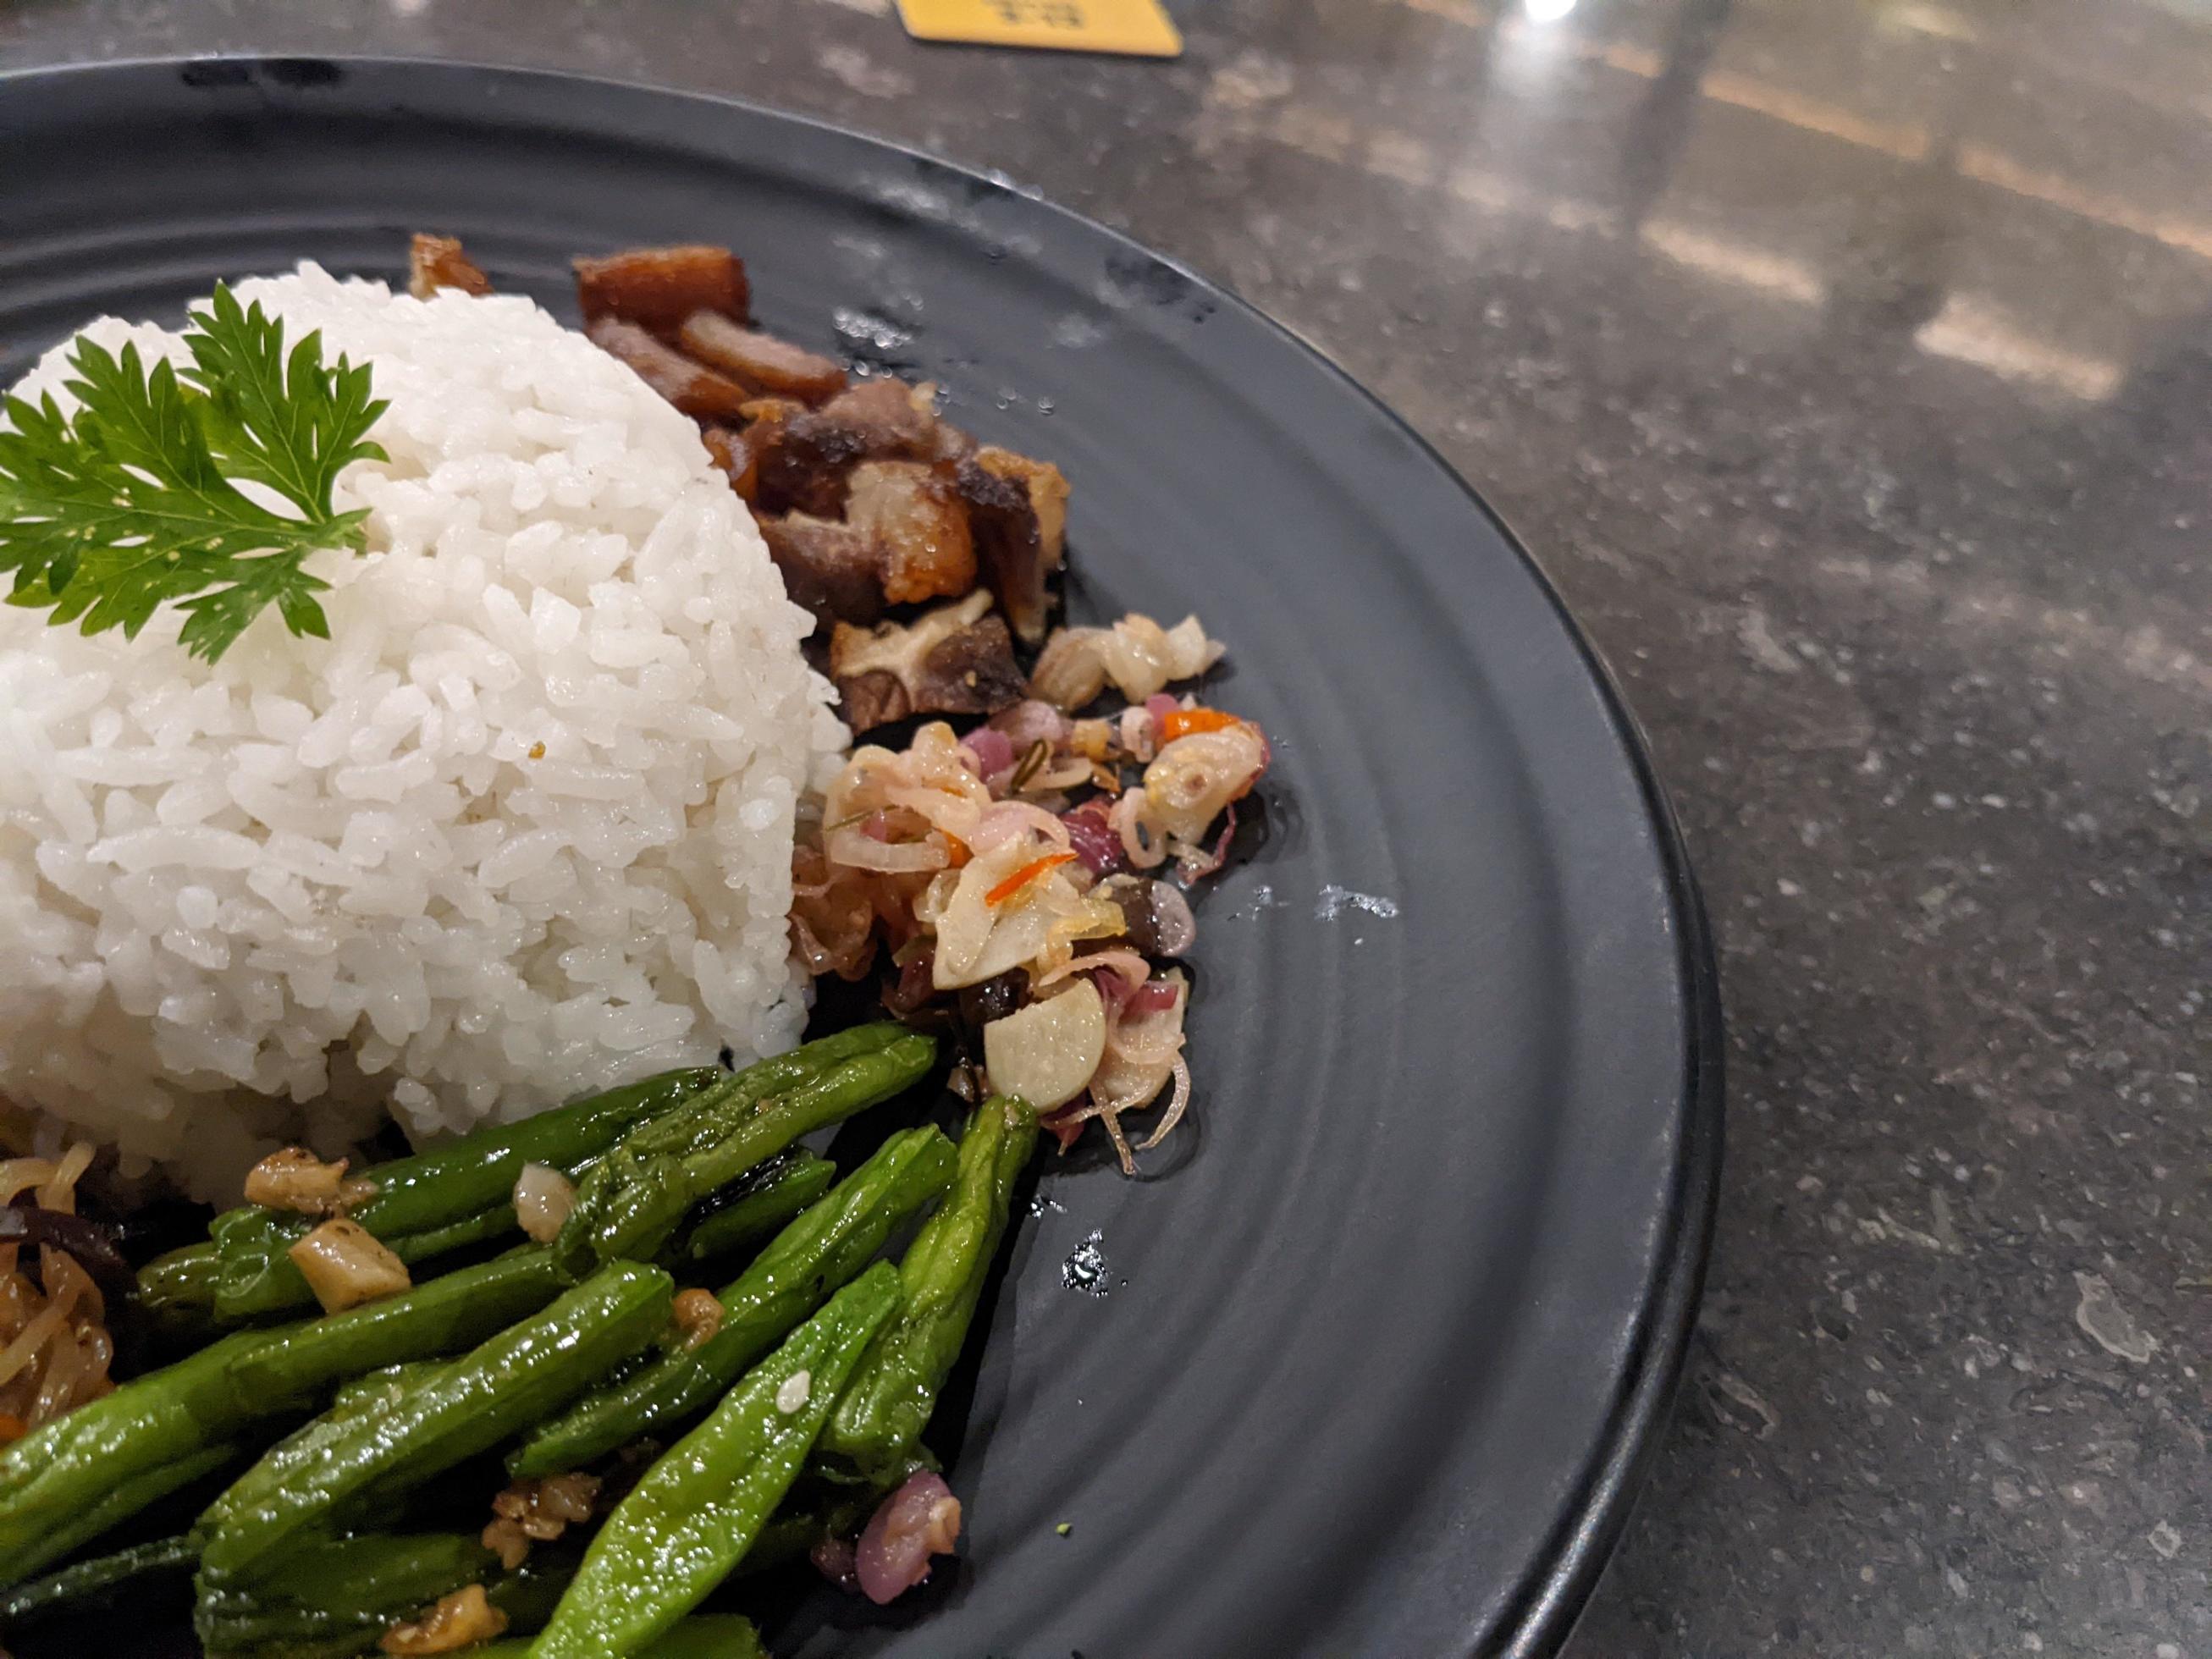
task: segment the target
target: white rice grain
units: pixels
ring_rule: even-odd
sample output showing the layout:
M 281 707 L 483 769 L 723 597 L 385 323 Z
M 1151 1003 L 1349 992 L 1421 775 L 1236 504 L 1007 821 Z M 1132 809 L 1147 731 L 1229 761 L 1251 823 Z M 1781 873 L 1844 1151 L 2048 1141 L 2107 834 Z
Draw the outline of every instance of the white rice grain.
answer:
M 843 736 L 799 648 L 811 623 L 788 599 L 745 509 L 712 466 L 693 427 L 622 366 L 521 297 L 410 299 L 309 267 L 237 290 L 373 368 L 388 462 L 357 464 L 339 482 L 337 507 L 368 508 L 368 556 L 317 555 L 332 640 L 295 639 L 266 614 L 212 667 L 177 647 L 178 615 L 159 613 L 137 641 L 48 627 L 39 612 L 0 607 L 0 1094 L 122 1150 L 127 1171 L 161 1164 L 197 1194 L 232 1200 L 243 1167 L 283 1139 L 335 1152 L 392 1111 L 418 1137 L 508 1119 L 665 1067 L 787 1048 L 805 1014 L 785 936 L 794 803 Z M 181 358 L 177 335 L 105 318 L 86 331 L 106 345 Z M 57 349 L 22 386 L 59 392 L 65 349 Z

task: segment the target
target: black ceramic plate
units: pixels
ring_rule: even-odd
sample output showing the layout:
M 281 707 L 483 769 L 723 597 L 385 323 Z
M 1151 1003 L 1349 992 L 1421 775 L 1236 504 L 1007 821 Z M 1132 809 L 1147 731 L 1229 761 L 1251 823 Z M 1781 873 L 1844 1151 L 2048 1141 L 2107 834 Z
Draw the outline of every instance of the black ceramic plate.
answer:
M 1261 1654 L 1409 1656 L 1548 1650 L 1561 1640 L 1610 1547 L 1679 1363 L 1694 1305 L 1718 1154 L 1719 1089 L 1715 985 L 1691 876 L 1632 725 L 1552 592 L 1497 519 L 1412 432 L 1337 371 L 1235 299 L 1113 234 L 985 179 L 858 137 L 745 106 L 539 74 L 392 62 L 229 61 L 110 66 L 0 79 L 0 380 L 94 313 L 173 318 L 215 280 L 313 258 L 338 271 L 398 278 L 410 228 L 457 232 L 500 283 L 570 313 L 569 256 L 642 241 L 726 241 L 746 256 L 766 326 L 945 386 L 958 424 L 1059 462 L 1073 482 L 1076 615 L 1198 613 L 1231 649 L 1218 700 L 1261 720 L 1275 742 L 1267 844 L 1204 901 L 1194 1019 L 1195 1120 L 1131 1183 L 1091 1158 L 1053 1166 L 1013 1244 L 971 1395 L 940 1446 L 970 1519 L 960 1565 L 896 1611 L 786 1588 L 769 1622 L 777 1653 L 1160 1659 Z M 1066 1265 L 1090 1241 L 1103 1266 L 1090 1292 Z

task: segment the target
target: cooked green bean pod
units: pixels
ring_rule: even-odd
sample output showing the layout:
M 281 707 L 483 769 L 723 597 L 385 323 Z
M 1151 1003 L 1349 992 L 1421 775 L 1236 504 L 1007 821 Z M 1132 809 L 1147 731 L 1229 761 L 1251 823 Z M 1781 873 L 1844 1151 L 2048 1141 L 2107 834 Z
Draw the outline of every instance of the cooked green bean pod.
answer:
M 902 1307 L 897 1319 L 879 1336 L 844 1392 L 817 1449 L 817 1467 L 880 1486 L 910 1461 L 965 1338 L 1007 1223 L 1014 1184 L 1029 1159 L 1037 1133 L 1035 1112 L 1018 1099 L 995 1096 L 975 1109 L 959 1146 L 952 1194 L 914 1239 L 901 1263 Z
M 620 1659 L 649 1651 L 648 1644 L 677 1625 L 735 1566 L 792 1484 L 837 1394 L 867 1343 L 898 1306 L 898 1274 L 882 1262 L 842 1289 L 726 1396 L 708 1419 L 652 1466 L 604 1523 L 553 1618 L 530 1651 L 534 1659 Z
M 149 1540 L 104 1555 L 81 1560 L 0 1595 L 0 1628 L 12 1630 L 56 1613 L 82 1613 L 111 1604 L 120 1589 L 163 1577 L 187 1578 L 198 1559 L 198 1541 L 187 1534 Z
M 827 1127 L 902 1092 L 927 1074 L 936 1055 L 933 1038 L 911 1034 L 837 1062 L 780 1093 L 732 1111 L 727 1103 L 653 1127 L 650 1133 L 631 1137 L 595 1168 L 580 1188 L 576 1202 L 553 1248 L 573 1273 L 585 1272 L 593 1261 L 654 1259 L 662 1254 L 693 1205 L 815 1129 Z M 692 1117 L 706 1120 L 687 1140 L 684 1132 Z
M 745 1370 L 874 1258 L 896 1225 L 949 1186 L 957 1158 L 952 1146 L 937 1129 L 926 1127 L 895 1134 L 852 1176 L 784 1231 L 741 1277 L 716 1293 L 724 1310 L 716 1333 L 695 1347 L 675 1346 L 632 1375 L 598 1389 L 533 1434 L 507 1461 L 517 1477 L 539 1476 L 580 1467 L 648 1432 L 682 1422 L 713 1404 Z
M 451 1249 L 510 1233 L 517 1227 L 510 1201 L 516 1177 L 526 1164 L 537 1162 L 567 1170 L 604 1152 L 632 1130 L 675 1110 L 687 1101 L 737 1081 L 713 1068 L 692 1068 L 665 1073 L 510 1124 L 488 1127 L 431 1152 L 368 1167 L 360 1176 L 376 1188 L 375 1196 L 354 1210 L 351 1218 L 409 1262 L 428 1260 Z M 287 1252 L 315 1224 L 313 1219 L 249 1204 L 217 1215 L 210 1229 L 221 1259 L 216 1289 L 216 1311 L 233 1319 L 313 1305 L 313 1295 Z
M 836 1179 L 836 1165 L 798 1146 L 769 1160 L 745 1179 L 750 1188 L 691 1224 L 682 1254 L 690 1262 L 717 1262 L 769 1240 L 826 1193 Z
M 697 1615 L 683 1620 L 635 1651 L 636 1659 L 769 1659 L 757 1631 L 748 1620 L 737 1615 Z M 527 1659 L 538 1650 L 529 1639 L 502 1639 L 468 1650 L 462 1659 Z
M 472 1536 L 448 1534 L 368 1535 L 314 1540 L 290 1547 L 264 1575 L 250 1583 L 202 1584 L 194 1617 L 195 1632 L 209 1656 L 262 1654 L 272 1648 L 346 1653 L 372 1650 L 386 1630 L 455 1590 L 497 1575 L 498 1558 Z
M 231 1334 L 186 1358 L 124 1383 L 111 1394 L 40 1426 L 0 1453 L 0 1584 L 18 1582 L 180 1485 L 170 1478 L 181 1465 L 210 1469 L 228 1459 L 230 1442 L 266 1440 L 256 1427 L 318 1407 L 339 1381 L 383 1367 L 465 1349 L 551 1301 L 567 1284 L 543 1249 L 532 1249 L 466 1269 L 393 1297 L 324 1318 Z
M 613 1263 L 534 1315 L 410 1386 L 402 1387 L 390 1409 L 363 1413 L 323 1439 L 280 1449 L 265 1457 L 213 1504 L 203 1516 L 202 1584 L 221 1582 L 255 1569 L 306 1528 L 337 1521 L 347 1504 L 387 1498 L 527 1428 L 576 1397 L 622 1359 L 641 1350 L 665 1325 L 673 1285 L 665 1271 L 633 1263 Z

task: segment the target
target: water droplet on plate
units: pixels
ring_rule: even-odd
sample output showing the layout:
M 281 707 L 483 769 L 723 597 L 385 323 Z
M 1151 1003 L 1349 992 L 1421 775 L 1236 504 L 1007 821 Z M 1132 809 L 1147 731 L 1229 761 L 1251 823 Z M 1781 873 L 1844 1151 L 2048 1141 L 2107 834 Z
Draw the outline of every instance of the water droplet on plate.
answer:
M 1067 1256 L 1062 1266 L 1062 1281 L 1065 1287 L 1103 1298 L 1111 1288 L 1108 1282 L 1108 1268 L 1103 1245 L 1103 1231 L 1095 1228 L 1078 1248 Z

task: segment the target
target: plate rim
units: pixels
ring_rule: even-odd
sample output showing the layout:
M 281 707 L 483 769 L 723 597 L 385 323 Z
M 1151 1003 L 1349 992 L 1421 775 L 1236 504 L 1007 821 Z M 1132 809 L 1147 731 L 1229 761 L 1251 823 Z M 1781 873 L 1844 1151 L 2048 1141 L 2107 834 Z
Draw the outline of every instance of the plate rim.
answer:
M 1166 268 L 1316 363 L 1431 463 L 1491 526 L 1525 569 L 1580 659 L 1637 786 L 1664 879 L 1681 1004 L 1682 1073 L 1674 1108 L 1681 1127 L 1661 1223 L 1663 1237 L 1638 1309 L 1638 1329 L 1603 1425 L 1552 1535 L 1509 1597 L 1502 1638 L 1486 1651 L 1520 1659 L 1558 1653 L 1565 1644 L 1620 1540 L 1667 1428 L 1695 1328 L 1715 1231 L 1725 1135 L 1725 1039 L 1719 970 L 1707 911 L 1677 817 L 1639 723 L 1611 666 L 1578 622 L 1545 567 L 1501 513 L 1427 436 L 1330 354 L 1223 281 L 1032 188 L 894 138 L 740 95 L 671 86 L 650 80 L 470 58 L 371 52 L 227 52 L 141 55 L 0 69 L 0 95 L 21 84 L 217 66 L 270 71 L 281 91 L 306 94 L 356 67 L 525 79 L 648 96 L 714 111 L 729 109 L 873 147 L 974 191 L 1008 197 Z M 1457 1650 L 1468 1656 L 1485 1651 L 1483 1629 L 1466 1628 Z

